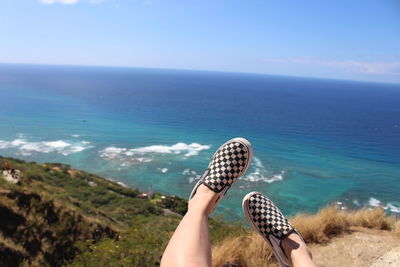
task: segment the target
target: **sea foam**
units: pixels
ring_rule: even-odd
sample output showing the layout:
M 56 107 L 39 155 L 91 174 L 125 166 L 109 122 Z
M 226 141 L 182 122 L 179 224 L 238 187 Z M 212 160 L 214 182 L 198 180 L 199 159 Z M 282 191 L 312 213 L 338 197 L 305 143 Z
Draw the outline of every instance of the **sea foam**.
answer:
M 187 168 L 188 169 L 184 169 L 182 172 L 183 175 L 190 176 L 187 178 L 189 183 L 191 183 L 195 181 L 200 179 L 203 176 L 199 174 L 198 175 L 196 171 L 192 170 Z
M 187 157 L 198 155 L 200 151 L 209 149 L 211 147 L 207 145 L 203 145 L 196 143 L 187 144 L 183 143 L 178 143 L 170 146 L 164 145 L 155 145 L 137 148 L 136 148 L 129 150 L 134 153 L 139 153 L 144 154 L 149 153 L 153 153 L 172 154 L 170 153 L 179 154 L 185 152 L 184 156 Z
M 375 198 L 371 197 L 368 202 L 369 205 L 373 207 L 380 207 L 382 206 L 382 202 L 379 200 Z
M 139 163 L 144 163 L 152 161 L 155 156 L 159 154 L 183 154 L 184 159 L 185 158 L 198 155 L 200 151 L 209 149 L 211 146 L 194 143 L 188 144 L 182 143 L 177 143 L 171 146 L 165 145 L 154 145 L 136 148 L 130 148 L 132 149 L 111 146 L 99 151 L 101 158 L 108 160 L 117 160 L 122 161 L 121 166 L 128 166 Z
M 248 174 L 243 177 L 242 179 L 246 181 L 253 182 L 257 182 L 261 181 L 263 182 L 270 183 L 278 181 L 283 180 L 285 172 L 283 170 L 278 173 L 273 173 L 266 168 L 258 157 L 253 157 L 253 161 L 251 167 L 250 167 L 252 171 Z
M 384 209 L 387 210 L 388 210 L 395 213 L 400 213 L 400 206 L 396 206 L 393 204 L 389 202 L 385 205 Z
M 375 198 L 371 197 L 370 198 L 368 202 L 369 206 L 375 207 L 379 207 L 384 209 L 385 210 L 395 213 L 400 213 L 400 206 L 396 206 L 396 205 L 390 202 L 388 202 L 385 204 L 381 201 Z
M 75 153 L 80 152 L 84 150 L 92 147 L 88 141 L 76 141 L 72 142 L 63 140 L 49 141 L 41 141 L 37 142 L 29 141 L 21 135 L 19 137 L 11 141 L 0 140 L 0 149 L 17 149 L 21 155 L 28 156 L 34 153 L 56 153 L 61 154 L 65 156 Z
M 168 172 L 168 168 L 158 168 L 158 171 L 159 169 L 161 173 L 167 173 Z

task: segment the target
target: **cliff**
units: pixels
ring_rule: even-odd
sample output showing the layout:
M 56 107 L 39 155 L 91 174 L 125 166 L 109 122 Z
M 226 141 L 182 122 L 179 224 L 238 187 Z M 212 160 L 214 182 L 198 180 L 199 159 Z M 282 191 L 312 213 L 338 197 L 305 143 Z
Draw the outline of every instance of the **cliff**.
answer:
M 18 183 L 9 182 L 0 175 L 0 266 L 59 266 L 63 265 L 94 266 L 112 264 L 124 264 L 138 266 L 154 266 L 158 264 L 163 250 L 170 237 L 186 210 L 187 202 L 175 196 L 162 196 L 156 192 L 151 199 L 142 196 L 142 193 L 135 189 L 125 187 L 117 183 L 86 172 L 72 169 L 68 165 L 55 163 L 41 164 L 9 158 L 0 157 L 0 167 L 9 161 L 10 167 L 20 171 Z M 241 227 L 211 220 L 212 237 L 214 241 L 220 240 Z

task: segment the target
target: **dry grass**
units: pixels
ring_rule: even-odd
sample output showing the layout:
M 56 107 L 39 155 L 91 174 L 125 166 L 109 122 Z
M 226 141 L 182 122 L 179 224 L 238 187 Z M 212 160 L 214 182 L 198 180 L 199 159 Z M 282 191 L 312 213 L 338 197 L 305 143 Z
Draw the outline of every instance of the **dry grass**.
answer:
M 359 210 L 351 214 L 348 218 L 352 226 L 356 226 L 374 229 L 389 230 L 394 230 L 396 226 L 395 226 L 398 221 L 394 216 L 386 216 L 384 210 L 378 208 L 373 210 Z
M 22 245 L 16 243 L 12 240 L 5 237 L 4 237 L 2 233 L 0 233 L 0 243 L 4 244 L 7 247 L 12 249 L 13 250 L 18 251 L 26 255 L 27 254 L 25 249 L 24 249 Z
M 289 220 L 299 232 L 307 243 L 327 243 L 332 237 L 350 233 L 352 228 L 359 227 L 391 231 L 396 234 L 400 234 L 400 220 L 393 216 L 389 216 L 381 209 L 376 209 L 370 210 L 364 209 L 352 212 L 346 211 L 341 211 L 336 207 L 330 206 L 320 210 L 317 214 L 312 215 L 300 214 Z M 213 247 L 213 266 L 222 266 L 227 263 L 235 264 L 242 267 L 263 266 L 277 266 L 271 251 L 264 240 L 257 234 L 253 232 L 238 236 L 229 238 L 221 242 Z
M 260 236 L 255 233 L 251 233 L 240 236 L 229 238 L 213 248 L 213 266 L 223 266 L 228 263 L 237 264 L 242 267 L 257 266 L 263 266 L 267 263 L 273 263 L 274 260 L 272 252 L 269 248 L 264 240 Z
M 393 231 L 397 234 L 400 235 L 400 220 L 397 220 L 399 221 L 395 221 L 397 222 L 395 223 Z
M 322 243 L 328 241 L 332 236 L 340 234 L 349 230 L 350 223 L 349 223 L 347 214 L 343 212 L 339 212 L 336 207 L 328 207 L 321 210 L 315 215 L 299 215 L 294 218 L 290 220 L 293 225 L 300 233 L 305 241 L 309 243 Z

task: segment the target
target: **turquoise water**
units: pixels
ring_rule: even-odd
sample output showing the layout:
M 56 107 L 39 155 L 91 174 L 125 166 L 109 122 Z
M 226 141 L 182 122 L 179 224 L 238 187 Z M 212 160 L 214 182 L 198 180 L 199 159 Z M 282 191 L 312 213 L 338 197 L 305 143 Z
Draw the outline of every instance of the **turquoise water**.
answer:
M 292 214 L 299 211 L 315 211 L 328 203 L 337 202 L 343 209 L 365 206 L 383 206 L 388 212 L 400 213 L 400 85 L 395 85 L 245 74 L 145 69 L 13 65 L 0 65 L 0 93 L 2 97 L 0 108 L 0 155 L 16 157 L 39 162 L 62 162 L 70 164 L 75 168 L 87 170 L 144 190 L 151 184 L 156 191 L 187 197 L 195 183 L 207 166 L 210 157 L 220 144 L 233 137 L 242 136 L 252 141 L 255 151 L 253 164 L 246 174 L 228 194 L 217 210 L 231 219 L 241 216 L 241 199 L 247 192 L 257 190 L 271 197 L 285 213 Z

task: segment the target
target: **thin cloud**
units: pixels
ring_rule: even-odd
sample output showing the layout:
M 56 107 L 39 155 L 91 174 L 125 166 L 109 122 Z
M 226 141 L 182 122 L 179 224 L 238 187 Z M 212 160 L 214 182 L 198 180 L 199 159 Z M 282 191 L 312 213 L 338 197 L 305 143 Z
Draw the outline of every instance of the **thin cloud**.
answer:
M 41 3 L 46 4 L 52 4 L 56 3 L 65 4 L 74 4 L 80 1 L 78 0 L 39 0 Z
M 319 63 L 323 65 L 341 69 L 345 70 L 349 72 L 357 72 L 371 74 L 383 74 L 396 75 L 400 75 L 400 61 L 386 62 L 365 62 L 350 60 L 348 61 L 327 61 Z
M 279 63 L 284 63 L 304 65 L 324 66 L 343 70 L 347 72 L 356 73 L 361 73 L 381 75 L 400 75 L 400 61 L 397 60 L 388 62 L 386 61 L 369 61 L 347 60 L 340 61 L 338 60 L 321 60 L 310 57 L 297 57 L 293 58 L 269 58 L 265 59 L 266 62 Z
M 79 2 L 81 0 L 39 0 L 41 3 L 46 4 L 54 4 L 58 3 L 63 4 L 75 4 Z M 94 4 L 98 4 L 103 2 L 105 0 L 89 0 L 90 3 Z

